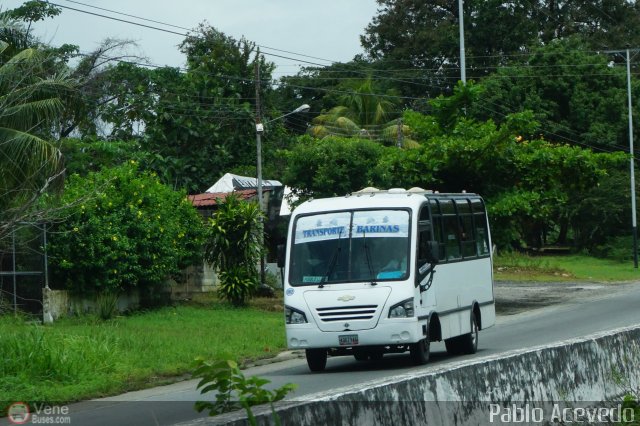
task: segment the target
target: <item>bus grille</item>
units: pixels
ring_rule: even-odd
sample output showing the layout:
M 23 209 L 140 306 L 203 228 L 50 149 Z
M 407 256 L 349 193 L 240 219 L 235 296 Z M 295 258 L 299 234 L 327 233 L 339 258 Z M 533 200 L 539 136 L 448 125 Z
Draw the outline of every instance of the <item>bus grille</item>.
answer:
M 377 305 L 360 305 L 358 306 L 347 306 L 333 307 L 317 308 L 316 310 L 318 315 L 323 322 L 327 322 L 351 320 L 368 320 L 373 318 L 377 308 Z

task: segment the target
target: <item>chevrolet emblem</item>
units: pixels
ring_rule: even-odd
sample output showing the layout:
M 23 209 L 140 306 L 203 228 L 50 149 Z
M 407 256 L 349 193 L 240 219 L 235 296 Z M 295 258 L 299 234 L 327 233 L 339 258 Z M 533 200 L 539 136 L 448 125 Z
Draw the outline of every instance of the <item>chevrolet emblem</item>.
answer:
M 338 301 L 348 302 L 351 301 L 355 299 L 355 296 L 348 295 L 344 295 L 337 298 Z

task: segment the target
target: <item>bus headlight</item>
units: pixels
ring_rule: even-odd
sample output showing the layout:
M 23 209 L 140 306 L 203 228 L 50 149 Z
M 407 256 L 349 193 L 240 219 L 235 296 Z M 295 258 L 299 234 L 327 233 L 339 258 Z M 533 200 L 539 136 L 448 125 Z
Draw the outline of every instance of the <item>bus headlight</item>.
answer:
M 308 323 L 305 315 L 303 312 L 285 305 L 285 324 L 299 324 Z
M 393 306 L 389 310 L 389 318 L 405 318 L 414 316 L 414 299 L 410 298 L 403 301 Z

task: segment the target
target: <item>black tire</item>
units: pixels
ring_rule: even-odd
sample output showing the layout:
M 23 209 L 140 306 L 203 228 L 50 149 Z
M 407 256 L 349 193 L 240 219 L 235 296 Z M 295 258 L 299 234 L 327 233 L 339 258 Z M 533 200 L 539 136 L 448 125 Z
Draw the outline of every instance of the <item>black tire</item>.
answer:
M 448 354 L 453 355 L 458 355 L 462 353 L 459 337 L 453 337 L 455 338 L 445 339 L 445 346 Z
M 309 369 L 313 372 L 319 372 L 324 370 L 326 366 L 327 358 L 327 349 L 306 349 L 305 353 L 307 362 Z
M 428 337 L 421 340 L 416 343 L 410 345 L 410 353 L 412 361 L 416 365 L 422 365 L 426 364 L 429 360 L 430 352 L 430 343 Z
M 472 312 L 470 322 L 471 320 L 471 332 L 467 334 L 460 336 L 460 349 L 461 353 L 466 354 L 474 354 L 477 352 L 478 344 L 478 336 L 479 332 L 478 323 L 475 313 Z

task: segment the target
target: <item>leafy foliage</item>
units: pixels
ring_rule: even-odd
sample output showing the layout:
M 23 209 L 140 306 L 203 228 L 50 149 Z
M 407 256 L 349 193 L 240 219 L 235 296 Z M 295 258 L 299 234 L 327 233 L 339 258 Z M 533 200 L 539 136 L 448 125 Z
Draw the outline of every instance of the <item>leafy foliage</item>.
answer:
M 218 291 L 220 296 L 236 306 L 243 306 L 249 297 L 255 290 L 258 284 L 258 273 L 256 266 L 259 261 L 263 251 L 261 234 L 263 213 L 257 203 L 241 201 L 235 194 L 227 196 L 214 215 L 209 221 L 204 249 L 204 257 L 207 262 L 213 265 L 220 271 Z
M 279 419 L 273 407 L 273 403 L 282 400 L 289 393 L 298 387 L 294 384 L 286 384 L 273 390 L 263 389 L 265 385 L 270 384 L 269 380 L 254 376 L 246 378 L 234 360 L 221 360 L 208 362 L 200 358 L 196 360 L 196 369 L 192 375 L 201 379 L 197 386 L 203 394 L 216 390 L 215 402 L 196 401 L 196 408 L 198 412 L 208 410 L 211 416 L 244 408 L 247 414 L 250 424 L 255 425 L 257 423 L 251 409 L 253 406 L 267 403 L 271 405 L 275 423 L 279 425 Z
M 61 187 L 64 168 L 59 149 L 50 141 L 52 136 L 51 130 L 64 107 L 61 97 L 74 89 L 73 82 L 64 74 L 52 75 L 49 58 L 43 51 L 35 48 L 26 48 L 0 62 L 0 206 L 0 238 L 19 221 L 40 220 L 46 216 L 46 212 L 35 207 L 43 194 Z M 0 57 L 11 45 L 0 39 Z M 0 21 L 1 26 L 9 21 Z
M 284 172 L 283 179 L 299 196 L 306 197 L 311 196 L 318 197 L 342 195 L 371 185 L 377 180 L 376 175 L 377 171 L 375 167 L 379 160 L 384 148 L 380 145 L 370 140 L 329 137 L 319 140 L 314 140 L 308 137 L 302 137 L 296 145 L 289 151 L 283 152 L 288 166 Z
M 152 292 L 166 280 L 168 276 L 200 259 L 203 234 L 202 221 L 183 193 L 177 192 L 160 183 L 157 177 L 150 174 L 138 172 L 137 165 L 132 162 L 118 167 L 90 173 L 85 178 L 75 175 L 70 178 L 62 201 L 73 205 L 66 220 L 58 225 L 56 232 L 52 234 L 50 248 L 53 278 L 54 282 L 80 294 L 117 293 L 139 288 L 144 291 Z
M 90 138 L 86 137 L 81 139 L 73 138 L 66 138 L 60 141 L 60 150 L 64 156 L 67 175 L 77 174 L 83 176 L 91 172 L 97 172 L 106 167 L 111 167 L 119 165 L 131 160 L 138 160 L 149 155 L 140 151 L 139 145 L 133 142 L 119 141 L 106 141 L 95 138 Z
M 373 79 L 369 77 L 363 80 L 355 80 L 349 85 L 345 85 L 346 92 L 338 99 L 339 104 L 327 111 L 320 114 L 313 119 L 313 125 L 309 127 L 307 133 L 316 138 L 323 138 L 329 136 L 369 138 L 369 139 L 380 140 L 389 144 L 395 144 L 398 138 L 398 134 L 403 132 L 410 133 L 410 129 L 397 120 L 390 121 L 390 117 L 399 115 L 394 111 L 398 100 L 393 91 L 389 91 L 385 94 L 377 94 L 378 85 L 374 84 Z
M 273 66 L 261 57 L 255 58 L 255 45 L 244 39 L 236 40 L 203 23 L 183 41 L 179 48 L 187 57 L 187 72 L 167 67 L 149 70 L 129 63 L 121 63 L 105 74 L 101 88 L 110 100 L 101 110 L 100 118 L 113 126 L 110 139 L 123 140 L 137 139 L 143 151 L 150 153 L 140 160 L 145 168 L 155 171 L 164 182 L 191 192 L 200 192 L 227 171 L 242 166 L 255 164 L 255 147 L 254 106 L 251 101 L 255 98 L 254 67 L 259 63 L 262 79 L 269 80 Z M 264 84 L 262 96 L 268 100 L 269 86 Z
M 515 58 L 506 66 L 500 67 L 496 72 L 482 80 L 482 85 L 485 89 L 474 104 L 469 106 L 468 114 L 483 121 L 490 117 L 500 123 L 506 115 L 515 111 L 531 110 L 540 124 L 540 131 L 546 138 L 578 145 L 613 148 L 624 147 L 628 138 L 626 77 L 624 66 L 611 66 L 611 61 L 617 58 L 612 55 L 589 53 L 583 41 L 572 38 L 534 49 L 525 59 Z M 634 84 L 632 98 L 638 101 L 638 87 Z
M 534 1 L 524 0 L 505 2 L 498 0 L 464 3 L 465 48 L 468 68 L 475 78 L 481 78 L 491 73 L 511 56 L 523 55 L 532 47 L 552 44 L 557 40 L 577 36 L 584 40 L 588 50 L 599 50 L 607 46 L 637 45 L 640 41 L 639 22 L 640 16 L 638 3 L 621 0 L 590 2 L 576 2 L 549 0 Z M 442 93 L 450 93 L 453 88 L 451 81 L 456 81 L 460 75 L 458 11 L 458 3 L 444 0 L 425 2 L 421 0 L 378 0 L 379 7 L 378 12 L 361 37 L 361 42 L 370 57 L 380 62 L 387 63 L 391 69 L 405 69 L 393 75 L 401 81 L 402 93 L 411 96 L 428 94 L 436 96 Z
M 479 193 L 487 199 L 494 240 L 501 247 L 539 247 L 552 241 L 562 244 L 568 244 L 570 235 L 577 247 L 592 248 L 607 235 L 615 235 L 625 214 L 622 207 L 608 208 L 610 202 L 619 207 L 625 190 L 616 183 L 616 191 L 607 193 L 605 188 L 611 188 L 609 171 L 619 169 L 626 161 L 625 154 L 598 154 L 579 147 L 554 144 L 535 134 L 538 124 L 530 112 L 509 115 L 499 126 L 490 120 L 481 122 L 459 116 L 444 98 L 435 103 L 437 117 L 454 117 L 443 119 L 412 112 L 406 113 L 417 130 L 416 134 L 426 138 L 417 149 L 400 149 L 380 146 L 372 142 L 354 139 L 327 138 L 316 142 L 303 139 L 286 154 L 288 164 L 283 180 L 304 196 L 322 197 L 346 194 L 368 186 L 409 188 L 415 186 L 446 192 L 459 192 L 463 190 Z M 607 198 L 598 201 L 598 206 L 593 206 L 585 198 L 586 194 Z M 464 102 L 457 102 L 458 108 L 463 108 Z

